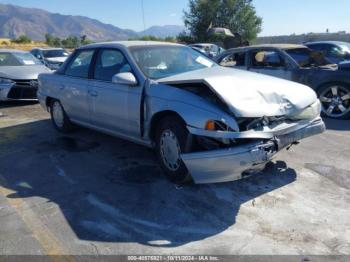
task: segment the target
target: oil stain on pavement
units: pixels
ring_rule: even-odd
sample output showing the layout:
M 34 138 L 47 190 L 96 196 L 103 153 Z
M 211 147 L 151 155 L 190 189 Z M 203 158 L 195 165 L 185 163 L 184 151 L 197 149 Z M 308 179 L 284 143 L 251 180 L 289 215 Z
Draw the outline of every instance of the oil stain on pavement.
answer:
M 333 166 L 324 165 L 318 164 L 307 163 L 306 162 L 305 167 L 328 179 L 332 181 L 339 186 L 343 188 L 350 189 L 350 171 L 346 170 L 339 169 Z

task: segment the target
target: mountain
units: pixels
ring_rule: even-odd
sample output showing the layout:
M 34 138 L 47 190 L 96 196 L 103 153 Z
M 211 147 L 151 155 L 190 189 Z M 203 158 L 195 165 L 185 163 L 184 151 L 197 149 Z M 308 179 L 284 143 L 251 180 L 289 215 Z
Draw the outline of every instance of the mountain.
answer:
M 174 25 L 167 25 L 163 26 L 153 26 L 145 30 L 138 33 L 141 37 L 142 36 L 150 35 L 163 38 L 168 37 L 174 37 L 185 30 L 185 28 L 184 26 Z
M 27 8 L 11 5 L 0 4 L 0 37 L 7 38 L 16 38 L 22 35 L 26 35 L 35 40 L 43 40 L 46 33 L 63 38 L 70 36 L 79 36 L 86 35 L 88 39 L 95 41 L 120 40 L 127 40 L 127 39 L 145 35 L 153 35 L 159 37 L 164 36 L 175 36 L 182 27 L 180 26 L 154 26 L 142 32 L 138 33 L 132 30 L 124 29 L 108 24 L 105 24 L 97 20 L 82 16 L 62 15 L 35 8 Z

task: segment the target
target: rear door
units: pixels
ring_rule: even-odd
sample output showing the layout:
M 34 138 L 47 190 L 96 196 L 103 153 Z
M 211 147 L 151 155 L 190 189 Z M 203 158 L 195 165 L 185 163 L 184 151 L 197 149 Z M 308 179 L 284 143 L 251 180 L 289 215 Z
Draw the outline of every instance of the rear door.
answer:
M 61 92 L 61 102 L 67 113 L 72 120 L 74 120 L 85 123 L 89 123 L 90 121 L 88 99 L 89 72 L 94 52 L 93 48 L 88 50 L 80 50 L 75 53 L 74 57 L 68 65 L 62 78 L 62 82 L 57 84 Z
M 281 53 L 274 49 L 262 49 L 258 50 L 254 50 L 250 52 L 249 61 L 249 71 L 268 75 L 288 80 L 292 80 L 292 72 L 288 68 L 285 58 L 283 57 Z

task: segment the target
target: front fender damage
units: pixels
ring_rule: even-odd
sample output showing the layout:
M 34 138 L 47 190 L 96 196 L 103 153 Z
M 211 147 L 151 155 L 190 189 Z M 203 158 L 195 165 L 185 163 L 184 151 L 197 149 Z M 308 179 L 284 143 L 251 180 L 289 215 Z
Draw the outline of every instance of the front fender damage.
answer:
M 221 149 L 182 154 L 181 157 L 185 164 L 195 183 L 215 183 L 233 181 L 242 178 L 245 173 L 254 170 L 260 169 L 276 155 L 281 150 L 301 140 L 311 136 L 323 133 L 325 130 L 325 126 L 321 118 L 317 118 L 312 121 L 301 121 L 268 130 L 260 131 L 256 131 L 252 130 L 243 132 L 209 131 L 188 127 L 189 132 L 193 135 L 217 139 L 229 139 L 237 141 L 237 145 Z M 239 142 L 244 141 L 244 143 Z

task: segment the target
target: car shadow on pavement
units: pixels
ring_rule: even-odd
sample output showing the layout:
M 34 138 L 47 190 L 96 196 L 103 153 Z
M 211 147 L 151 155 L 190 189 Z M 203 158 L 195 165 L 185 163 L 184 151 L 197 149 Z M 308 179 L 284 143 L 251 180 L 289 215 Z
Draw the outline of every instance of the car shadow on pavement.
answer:
M 349 131 L 350 129 L 350 120 L 341 120 L 326 118 L 324 118 L 324 121 L 326 125 L 327 130 L 347 131 Z
M 285 186 L 295 181 L 297 173 L 292 169 L 288 168 L 284 162 L 270 163 L 265 171 L 240 181 L 221 184 L 176 186 L 165 179 L 154 158 L 152 151 L 132 143 L 84 129 L 80 129 L 68 136 L 63 136 L 52 129 L 48 119 L 31 123 L 0 129 L 0 185 L 14 191 L 7 198 L 22 198 L 30 206 L 35 207 L 36 214 L 43 220 L 50 218 L 46 223 L 50 229 L 51 221 L 58 221 L 56 204 L 74 234 L 65 236 L 73 238 L 77 237 L 81 240 L 106 242 L 139 243 L 146 245 L 164 247 L 174 247 L 200 240 L 219 234 L 235 224 L 238 213 L 242 204 L 249 202 L 262 195 Z M 60 234 L 59 225 L 54 225 L 55 234 Z
M 11 101 L 0 101 L 0 109 L 5 108 L 18 107 L 31 105 L 36 104 L 39 102 L 37 101 L 18 101 L 15 100 Z

